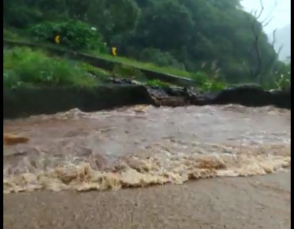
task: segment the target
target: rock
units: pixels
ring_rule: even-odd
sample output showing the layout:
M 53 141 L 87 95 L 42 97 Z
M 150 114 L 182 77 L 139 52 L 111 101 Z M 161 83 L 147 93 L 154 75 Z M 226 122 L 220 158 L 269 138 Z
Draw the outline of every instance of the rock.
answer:
M 9 118 L 15 118 L 41 114 L 51 114 L 65 111 L 76 108 L 86 112 L 102 110 L 131 105 L 146 104 L 157 106 L 169 106 L 174 107 L 192 105 L 214 105 L 237 104 L 254 107 L 271 105 L 281 108 L 291 109 L 291 87 L 286 90 L 277 90 L 265 91 L 261 88 L 256 86 L 248 85 L 239 86 L 222 90 L 218 92 L 212 92 L 200 94 L 186 88 L 171 88 L 148 87 L 137 85 L 125 85 L 123 81 L 121 85 L 101 86 L 90 88 L 62 87 L 53 88 L 49 87 L 41 88 L 19 88 L 11 90 L 3 89 L 3 115 L 4 119 Z
M 252 85 L 243 85 L 232 88 L 229 88 L 216 92 L 205 93 L 201 95 L 192 96 L 189 100 L 191 104 L 196 105 L 212 105 L 237 104 L 254 107 L 272 105 L 281 108 L 291 109 L 291 89 L 284 91 L 278 90 L 280 91 L 264 91 L 260 86 Z
M 118 78 L 110 78 L 109 81 L 110 83 L 122 85 L 130 85 L 132 84 L 132 80 L 128 79 Z
M 168 87 L 164 89 L 166 93 L 170 96 L 185 97 L 187 93 L 185 90 L 185 88 L 177 87 Z
M 105 109 L 110 109 L 118 107 L 141 104 L 148 104 L 156 106 L 159 105 L 144 86 L 130 85 L 113 85 L 111 86 L 100 86 L 88 88 L 66 87 L 60 87 L 52 88 L 54 87 L 34 88 L 17 88 L 12 90 L 6 89 L 3 90 L 3 119 L 11 118 L 26 117 L 31 115 L 50 114 L 67 111 L 72 109 L 77 108 L 85 112 L 97 111 Z
M 171 95 L 168 95 L 164 89 L 159 87 L 151 86 L 153 87 L 146 87 L 149 94 L 154 97 L 159 98 L 166 98 L 170 96 Z
M 175 97 L 158 98 L 156 98 L 157 105 L 160 106 L 176 107 L 180 107 L 185 106 L 190 104 L 186 102 L 188 101 L 183 97 L 179 97 L 173 96 Z

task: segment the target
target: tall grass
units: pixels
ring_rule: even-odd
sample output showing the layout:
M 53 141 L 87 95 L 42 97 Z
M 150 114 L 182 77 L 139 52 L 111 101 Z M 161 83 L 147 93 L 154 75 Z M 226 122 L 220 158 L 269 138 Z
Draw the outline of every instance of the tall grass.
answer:
M 31 85 L 38 86 L 91 86 L 97 84 L 98 80 L 89 75 L 86 70 L 82 68 L 79 64 L 63 59 L 55 58 L 47 56 L 43 51 L 33 51 L 28 48 L 16 48 L 12 49 L 4 50 L 3 55 L 3 88 L 11 88 L 19 86 L 29 86 Z

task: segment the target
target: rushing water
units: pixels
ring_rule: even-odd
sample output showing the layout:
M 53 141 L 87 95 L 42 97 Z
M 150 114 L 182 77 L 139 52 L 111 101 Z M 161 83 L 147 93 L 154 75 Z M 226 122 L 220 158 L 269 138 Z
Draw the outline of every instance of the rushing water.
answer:
M 49 189 L 56 191 L 65 189 L 84 190 L 94 190 L 117 189 L 127 187 L 140 187 L 158 184 L 173 183 L 179 184 L 192 179 L 220 176 L 245 176 L 271 173 L 289 168 L 291 160 L 290 143 L 290 111 L 271 107 L 255 108 L 250 108 L 234 105 L 227 106 L 210 106 L 198 107 L 194 106 L 174 108 L 165 107 L 157 108 L 150 106 L 138 106 L 91 113 L 85 113 L 75 109 L 67 112 L 53 115 L 43 115 L 22 119 L 4 121 L 4 132 L 16 134 L 30 138 L 30 143 L 13 146 L 5 146 L 3 158 L 4 162 L 4 193 Z

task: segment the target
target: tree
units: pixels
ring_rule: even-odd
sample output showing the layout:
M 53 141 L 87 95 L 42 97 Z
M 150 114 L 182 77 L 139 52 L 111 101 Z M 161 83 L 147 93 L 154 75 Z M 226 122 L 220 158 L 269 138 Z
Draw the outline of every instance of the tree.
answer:
M 107 41 L 110 41 L 113 36 L 129 31 L 134 29 L 138 19 L 140 15 L 140 9 L 134 0 L 111 0 L 113 1 L 105 0 L 87 0 L 91 2 L 87 11 L 87 21 L 92 24 L 98 27 L 104 36 Z
M 163 0 L 156 2 L 152 2 L 151 6 L 145 11 L 139 23 L 137 31 L 138 36 L 140 37 L 144 45 L 162 50 L 163 51 L 168 51 L 172 50 L 179 49 L 186 43 L 190 42 L 191 36 L 191 32 L 193 28 L 193 22 L 190 14 L 184 5 L 180 5 L 177 1 L 171 0 Z
M 260 5 L 261 7 L 259 11 L 251 11 L 250 16 L 248 13 L 247 16 L 248 20 L 250 21 L 252 34 L 254 36 L 254 40 L 251 47 L 250 51 L 251 59 L 250 57 L 251 62 L 249 62 L 249 75 L 252 80 L 258 80 L 261 84 L 264 79 L 264 76 L 272 70 L 278 59 L 278 55 L 282 48 L 281 46 L 277 54 L 274 47 L 276 41 L 275 36 L 276 30 L 273 31 L 273 39 L 272 43 L 267 46 L 263 45 L 269 42 L 265 34 L 262 32 L 264 27 L 265 27 L 270 23 L 273 18 L 272 17 L 268 17 L 262 21 L 258 22 L 264 10 L 263 2 L 264 1 L 260 0 Z M 276 7 L 276 4 L 273 6 Z
M 111 0 L 85 0 L 81 1 L 75 0 L 4 0 L 3 4 L 4 10 L 4 19 L 7 25 L 24 29 L 38 23 L 40 19 L 44 21 L 58 23 L 66 21 L 81 21 L 97 28 L 108 45 L 117 46 L 119 55 L 135 58 L 171 66 L 192 71 L 200 71 L 203 63 L 207 63 L 207 67 L 217 62 L 215 69 L 219 69 L 219 76 L 230 82 L 264 81 L 271 77 L 269 73 L 277 68 L 277 56 L 273 48 L 273 44 L 269 43 L 267 37 L 263 31 L 264 22 L 258 22 L 260 12 L 247 13 L 242 8 L 239 0 Z M 207 69 L 207 75 L 212 71 Z M 22 16 L 15 17 L 16 13 Z

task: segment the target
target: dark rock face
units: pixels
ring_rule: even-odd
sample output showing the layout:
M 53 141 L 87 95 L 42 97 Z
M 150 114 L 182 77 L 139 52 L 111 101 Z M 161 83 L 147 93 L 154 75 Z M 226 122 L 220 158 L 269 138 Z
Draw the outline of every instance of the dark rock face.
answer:
M 252 85 L 243 85 L 232 88 L 228 88 L 217 92 L 210 92 L 201 94 L 191 91 L 186 88 L 182 89 L 163 88 L 156 88 L 148 89 L 148 91 L 153 97 L 157 99 L 157 104 L 163 106 L 175 106 L 198 105 L 198 106 L 205 105 L 216 105 L 237 104 L 245 106 L 258 107 L 263 106 L 267 106 L 272 105 L 280 108 L 291 109 L 291 87 L 287 90 L 281 91 L 264 91 L 260 86 Z
M 145 85 L 142 82 L 131 79 L 117 78 L 110 78 L 109 81 L 109 83 L 113 84 L 122 85 Z
M 12 118 L 25 117 L 30 115 L 49 114 L 66 111 L 74 108 L 78 108 L 83 111 L 88 112 L 125 106 L 139 104 L 149 104 L 157 106 L 156 101 L 152 98 L 147 90 L 144 86 L 102 86 L 90 88 L 61 87 L 55 88 L 20 88 L 12 90 L 3 90 L 3 119 Z
M 272 105 L 281 108 L 291 109 L 291 89 L 283 91 L 264 91 L 262 88 L 254 86 L 241 86 L 233 88 L 228 88 L 221 91 L 217 92 L 206 93 L 201 95 L 193 96 L 189 99 L 190 103 L 196 105 L 211 105 L 215 104 L 219 105 L 230 104 L 238 104 L 246 106 L 250 106 L 255 107 Z
M 265 91 L 257 87 L 247 86 L 243 86 L 225 89 L 221 91 L 201 94 L 194 93 L 186 89 L 176 88 L 164 88 L 148 87 L 137 85 L 114 85 L 110 86 L 102 86 L 91 88 L 77 88 L 69 87 L 47 88 L 22 88 L 11 90 L 3 90 L 3 118 L 15 118 L 40 114 L 51 114 L 64 111 L 75 108 L 88 112 L 106 109 L 111 109 L 117 107 L 140 104 L 145 104 L 157 106 L 169 106 L 174 107 L 192 105 L 211 105 L 238 104 L 246 106 L 265 106 L 272 105 L 280 108 L 291 109 L 291 88 L 284 91 Z

